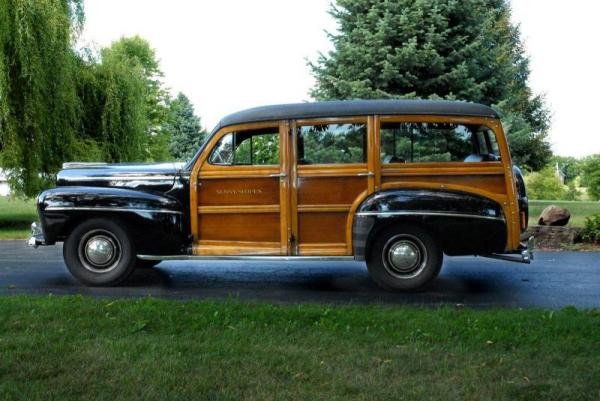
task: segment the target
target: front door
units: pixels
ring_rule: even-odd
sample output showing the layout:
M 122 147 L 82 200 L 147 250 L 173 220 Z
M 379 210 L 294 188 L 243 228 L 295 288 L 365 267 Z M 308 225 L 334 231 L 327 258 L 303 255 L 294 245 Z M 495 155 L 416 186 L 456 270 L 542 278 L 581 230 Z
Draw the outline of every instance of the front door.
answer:
M 292 214 L 292 229 L 295 239 L 291 251 L 298 255 L 331 256 L 352 255 L 352 222 L 353 208 L 373 190 L 375 178 L 373 160 L 369 160 L 369 138 L 374 137 L 367 132 L 374 124 L 368 124 L 369 117 L 317 120 L 299 120 L 292 123 L 292 138 L 294 163 L 291 173 L 292 190 L 291 194 Z
M 290 251 L 291 229 L 291 218 L 289 212 L 289 128 L 286 122 L 245 124 L 226 128 L 213 137 L 195 166 L 191 179 L 191 205 L 196 205 L 197 210 L 192 210 L 192 234 L 194 238 L 193 253 L 197 255 L 287 255 Z

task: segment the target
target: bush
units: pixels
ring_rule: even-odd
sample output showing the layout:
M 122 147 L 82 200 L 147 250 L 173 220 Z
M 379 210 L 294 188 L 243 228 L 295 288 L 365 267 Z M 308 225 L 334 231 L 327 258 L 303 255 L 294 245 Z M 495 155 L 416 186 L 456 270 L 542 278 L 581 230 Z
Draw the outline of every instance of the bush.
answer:
M 583 241 L 590 242 L 600 242 L 600 213 L 598 213 L 593 215 L 586 218 L 584 227 L 581 233 L 581 237 Z
M 547 167 L 540 171 L 531 173 L 526 177 L 526 185 L 529 198 L 541 200 L 562 200 L 566 193 L 565 186 L 562 185 L 559 179 L 556 175 L 553 167 Z
M 584 159 L 583 166 L 583 183 L 588 189 L 588 193 L 591 199 L 596 200 L 600 200 L 600 154 L 595 154 Z

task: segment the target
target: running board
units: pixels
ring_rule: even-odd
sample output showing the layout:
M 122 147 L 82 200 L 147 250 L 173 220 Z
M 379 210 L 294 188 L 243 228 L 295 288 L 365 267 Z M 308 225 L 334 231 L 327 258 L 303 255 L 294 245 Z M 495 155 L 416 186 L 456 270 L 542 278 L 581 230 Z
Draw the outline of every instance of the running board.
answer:
M 200 261 L 239 260 L 262 261 L 354 261 L 354 256 L 269 256 L 251 255 L 245 256 L 241 255 L 223 256 L 207 256 L 185 255 L 137 255 L 137 258 L 141 260 L 160 261 Z

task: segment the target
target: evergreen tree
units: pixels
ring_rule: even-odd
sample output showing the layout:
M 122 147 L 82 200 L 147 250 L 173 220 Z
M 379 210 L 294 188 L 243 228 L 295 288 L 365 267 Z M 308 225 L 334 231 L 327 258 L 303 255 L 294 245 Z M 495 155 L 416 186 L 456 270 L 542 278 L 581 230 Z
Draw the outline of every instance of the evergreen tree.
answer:
M 169 115 L 165 124 L 163 124 L 162 130 L 169 133 L 171 137 L 169 148 L 171 155 L 177 160 L 182 161 L 186 161 L 190 160 L 199 148 L 206 136 L 206 131 L 201 127 L 200 118 L 195 115 L 193 106 L 189 100 L 183 93 L 179 93 L 176 98 L 171 101 L 169 105 Z
M 310 65 L 317 82 L 310 94 L 317 99 L 386 98 L 440 98 L 466 100 L 494 106 L 504 118 L 514 160 L 530 169 L 539 169 L 546 165 L 551 155 L 546 136 L 549 125 L 549 113 L 541 96 L 534 96 L 528 86 L 529 66 L 520 41 L 518 28 L 510 24 L 510 9 L 506 0 L 337 0 L 330 12 L 338 23 L 339 33 L 329 35 L 335 48 Z
M 83 0 L 0 0 L 0 166 L 7 170 L 10 184 L 16 192 L 31 196 L 52 182 L 53 176 L 63 161 L 69 159 L 78 145 L 76 129 L 80 106 L 73 77 L 76 66 L 76 56 L 72 50 L 72 42 L 83 21 Z

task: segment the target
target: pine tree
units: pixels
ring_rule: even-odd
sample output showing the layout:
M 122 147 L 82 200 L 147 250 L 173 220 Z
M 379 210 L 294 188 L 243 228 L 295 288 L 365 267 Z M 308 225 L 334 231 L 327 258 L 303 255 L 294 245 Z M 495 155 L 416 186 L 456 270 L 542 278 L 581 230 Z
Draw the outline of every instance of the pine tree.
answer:
M 169 148 L 171 154 L 176 160 L 183 161 L 189 161 L 200 147 L 206 135 L 206 131 L 201 127 L 200 118 L 195 115 L 193 106 L 189 100 L 183 93 L 179 93 L 176 98 L 171 101 L 169 105 L 169 115 L 165 124 L 163 124 L 162 131 L 170 133 L 171 137 Z
M 508 135 L 515 161 L 531 169 L 539 169 L 548 163 L 551 153 L 546 137 L 549 126 L 549 114 L 542 97 L 533 95 L 527 83 L 530 71 L 519 35 L 519 29 L 510 23 L 510 9 L 507 0 L 337 0 L 330 12 L 338 23 L 338 33 L 329 35 L 335 48 L 310 65 L 317 82 L 310 94 L 317 99 L 386 98 L 440 98 L 466 100 L 494 106 L 501 114 L 508 128 Z

